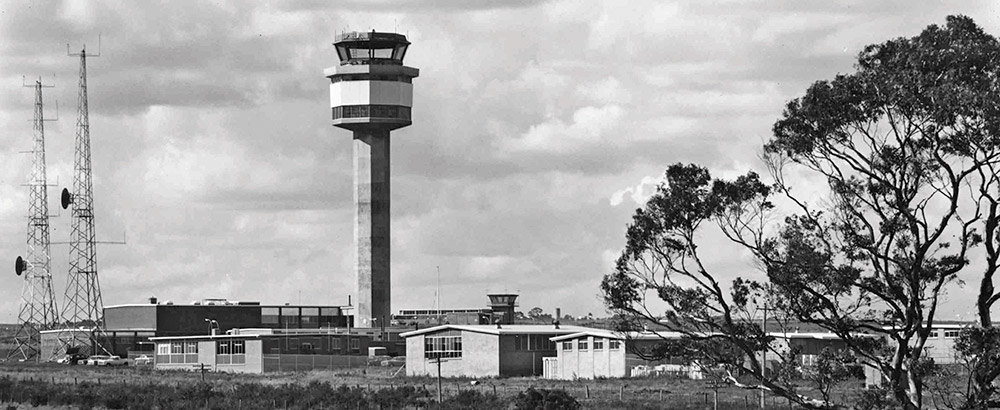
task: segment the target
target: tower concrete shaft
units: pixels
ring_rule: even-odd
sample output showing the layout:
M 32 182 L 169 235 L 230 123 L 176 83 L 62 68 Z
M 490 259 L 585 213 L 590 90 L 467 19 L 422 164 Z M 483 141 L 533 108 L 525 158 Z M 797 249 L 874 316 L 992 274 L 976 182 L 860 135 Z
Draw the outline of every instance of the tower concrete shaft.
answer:
M 8 354 L 8 359 L 16 357 L 23 360 L 40 360 L 40 331 L 52 329 L 59 323 L 58 311 L 52 285 L 50 247 L 50 231 L 48 205 L 45 147 L 43 102 L 42 93 L 43 86 L 40 80 L 31 86 L 35 91 L 33 126 L 32 172 L 28 183 L 29 191 L 29 211 L 27 229 L 27 250 L 26 259 L 18 258 L 15 267 L 16 274 L 24 276 L 18 319 L 18 328 L 14 337 L 15 349 Z
M 390 131 L 411 125 L 412 79 L 418 76 L 420 70 L 402 65 L 409 43 L 403 35 L 392 33 L 380 33 L 372 31 L 346 33 L 339 35 L 335 44 L 341 64 L 325 70 L 325 76 L 331 80 L 330 93 L 333 125 L 353 132 L 353 145 L 355 224 L 354 230 L 357 307 L 354 312 L 354 325 L 362 327 L 385 326 L 391 316 L 390 225 Z
M 88 326 L 101 327 L 103 311 L 102 297 L 98 278 L 94 218 L 90 136 L 86 57 L 85 50 L 77 54 L 80 58 L 79 88 L 75 148 L 73 190 L 69 201 L 73 206 L 71 224 L 70 253 L 70 268 L 65 296 L 66 300 L 62 317 L 70 326 Z
M 390 227 L 390 141 L 389 130 L 374 128 L 354 131 L 353 147 L 355 219 L 354 236 L 356 245 L 355 266 L 357 277 L 358 296 L 355 317 L 384 321 L 391 316 Z

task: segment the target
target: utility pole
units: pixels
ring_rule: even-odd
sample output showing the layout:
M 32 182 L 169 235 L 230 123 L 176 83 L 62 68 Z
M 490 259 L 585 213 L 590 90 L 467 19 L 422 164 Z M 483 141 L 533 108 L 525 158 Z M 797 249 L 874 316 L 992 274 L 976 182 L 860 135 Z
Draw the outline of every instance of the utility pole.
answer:
M 441 404 L 442 402 L 442 393 L 441 370 L 441 362 L 442 358 L 438 356 L 435 360 L 437 367 L 437 389 L 438 403 Z
M 768 345 L 766 343 L 762 351 L 761 383 L 763 382 L 763 379 L 767 377 L 767 361 L 766 361 Z M 767 333 L 767 313 L 770 309 L 765 302 L 765 304 L 762 308 L 763 312 L 762 331 L 766 341 Z M 765 408 L 765 391 L 762 387 L 760 390 L 760 408 L 763 409 Z

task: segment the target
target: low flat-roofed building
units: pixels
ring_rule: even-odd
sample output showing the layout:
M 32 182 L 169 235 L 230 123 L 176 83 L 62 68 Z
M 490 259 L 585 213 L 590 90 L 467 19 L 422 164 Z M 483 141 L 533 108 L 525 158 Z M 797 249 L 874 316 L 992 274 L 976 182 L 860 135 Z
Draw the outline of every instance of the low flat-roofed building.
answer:
M 391 355 L 399 355 L 404 351 L 401 340 L 387 341 L 374 340 L 379 337 L 380 329 L 352 329 L 350 333 L 339 331 L 302 330 L 286 332 L 282 330 L 262 329 L 236 329 L 226 334 L 154 337 L 150 338 L 155 347 L 155 369 L 201 369 L 203 365 L 206 370 L 245 373 L 261 373 L 279 371 L 305 371 L 317 369 L 334 369 L 367 366 L 371 351 Z
M 406 367 L 408 376 L 437 375 L 439 364 L 441 375 L 447 377 L 505 377 L 542 375 L 544 358 L 556 356 L 555 343 L 549 339 L 555 336 L 581 332 L 588 328 L 573 326 L 536 325 L 461 325 L 447 324 L 400 334 L 406 341 Z
M 545 359 L 544 370 L 544 378 L 570 380 L 577 379 L 616 378 L 644 376 L 660 373 L 680 374 L 690 378 L 698 379 L 702 378 L 700 371 L 680 358 L 671 358 L 655 361 L 644 360 L 635 352 L 639 349 L 647 349 L 667 339 L 679 339 L 682 334 L 675 332 L 647 332 L 626 334 L 602 329 L 587 329 L 579 332 L 553 337 L 550 339 L 556 344 L 557 356 Z

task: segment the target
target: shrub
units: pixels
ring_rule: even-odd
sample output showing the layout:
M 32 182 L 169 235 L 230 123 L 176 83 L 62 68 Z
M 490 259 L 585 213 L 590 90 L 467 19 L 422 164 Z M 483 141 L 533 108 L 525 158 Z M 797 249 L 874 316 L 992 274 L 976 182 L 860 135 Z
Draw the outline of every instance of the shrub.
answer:
M 543 389 L 536 389 L 529 387 L 526 391 L 519 393 L 515 401 L 515 410 L 577 410 L 581 408 L 580 403 L 573 397 L 564 390 L 560 389 L 549 390 Z

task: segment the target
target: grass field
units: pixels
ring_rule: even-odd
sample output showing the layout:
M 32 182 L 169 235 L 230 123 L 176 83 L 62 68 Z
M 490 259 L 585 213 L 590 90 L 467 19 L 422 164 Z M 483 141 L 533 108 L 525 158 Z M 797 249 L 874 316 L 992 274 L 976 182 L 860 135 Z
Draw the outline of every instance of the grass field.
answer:
M 360 394 L 377 395 L 387 391 L 405 388 L 426 394 L 431 403 L 437 396 L 437 379 L 428 377 L 393 376 L 396 369 L 376 367 L 338 371 L 320 371 L 258 375 L 178 371 L 155 371 L 149 368 L 102 368 L 48 364 L 9 363 L 0 365 L 0 379 L 5 377 L 35 389 L 49 389 L 53 391 L 80 389 L 82 385 L 109 391 L 161 391 L 179 392 L 204 386 L 217 393 L 218 400 L 239 390 L 282 389 L 305 389 L 326 383 L 334 387 L 344 386 Z M 728 387 L 721 387 L 717 391 L 707 382 L 668 377 L 576 381 L 558 381 L 535 378 L 483 379 L 452 378 L 442 379 L 442 396 L 446 398 L 470 392 L 511 400 L 530 387 L 537 389 L 562 389 L 588 409 L 712 409 L 717 396 L 720 409 L 759 409 L 759 393 Z M 240 408 L 307 408 L 292 395 L 291 399 L 275 399 L 261 407 L 253 407 L 237 398 Z M 16 391 L 0 392 L 0 410 L 5 410 L 9 402 L 16 402 L 25 409 L 30 403 L 30 398 L 18 397 Z M 791 408 L 785 399 L 767 396 L 765 408 L 786 409 Z M 358 408 L 374 408 L 369 401 L 362 407 L 359 400 Z M 840 394 L 851 394 L 852 389 L 846 389 Z M 94 408 L 102 408 L 99 398 Z M 152 406 L 148 408 L 171 408 L 160 406 Z

